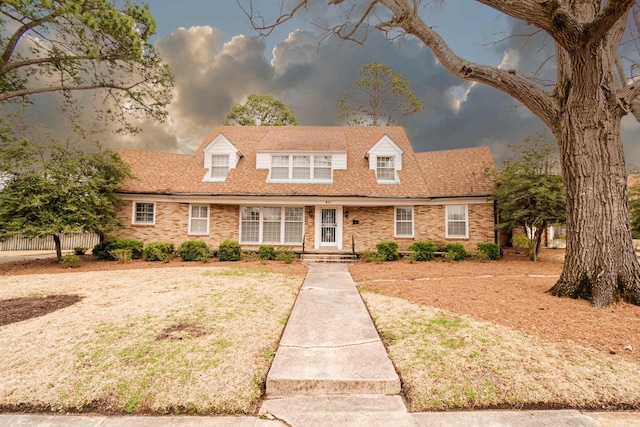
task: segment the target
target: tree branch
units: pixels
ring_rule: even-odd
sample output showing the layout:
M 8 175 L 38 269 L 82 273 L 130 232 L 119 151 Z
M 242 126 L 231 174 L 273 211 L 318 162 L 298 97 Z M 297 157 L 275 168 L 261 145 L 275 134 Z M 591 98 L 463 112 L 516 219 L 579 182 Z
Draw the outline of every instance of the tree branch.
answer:
M 24 89 L 10 92 L 0 93 L 0 102 L 2 102 L 12 98 L 28 96 L 35 94 L 55 92 L 77 91 L 101 89 L 111 89 L 128 91 L 141 85 L 149 81 L 146 79 L 127 86 L 107 83 L 103 83 L 90 85 L 76 86 L 66 86 L 62 85 L 58 86 L 52 86 L 40 88 L 36 88 Z
M 591 44 L 598 43 L 605 35 L 631 8 L 634 4 L 636 0 L 610 0 L 603 10 L 593 19 L 591 23 L 587 24 L 583 30 L 585 37 L 586 44 Z
M 415 9 L 409 9 L 406 3 L 396 0 L 382 0 L 382 2 L 394 12 L 394 17 L 384 25 L 400 28 L 408 34 L 412 34 L 422 41 L 433 53 L 438 61 L 452 74 L 462 79 L 486 84 L 512 96 L 527 107 L 552 129 L 559 112 L 557 107 L 551 96 L 525 78 L 519 77 L 511 70 L 505 70 L 494 67 L 471 63 L 456 55 L 441 37 L 433 30 L 425 25 Z M 400 2 L 406 7 L 398 7 Z

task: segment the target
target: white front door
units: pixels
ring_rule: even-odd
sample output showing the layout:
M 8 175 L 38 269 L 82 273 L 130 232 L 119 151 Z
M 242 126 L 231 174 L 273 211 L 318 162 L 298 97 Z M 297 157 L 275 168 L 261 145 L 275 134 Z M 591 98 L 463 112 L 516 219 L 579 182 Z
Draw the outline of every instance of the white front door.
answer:
M 316 207 L 316 224 L 315 249 L 341 249 L 342 245 L 341 239 L 342 235 L 341 229 L 342 223 L 342 207 Z

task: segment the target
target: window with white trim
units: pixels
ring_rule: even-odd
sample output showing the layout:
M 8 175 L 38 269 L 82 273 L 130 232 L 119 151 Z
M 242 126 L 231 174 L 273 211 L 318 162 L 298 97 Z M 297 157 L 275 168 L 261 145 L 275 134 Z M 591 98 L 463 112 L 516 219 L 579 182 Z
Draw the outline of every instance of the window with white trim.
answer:
M 378 156 L 376 162 L 376 176 L 378 181 L 395 181 L 396 179 L 394 161 L 394 156 Z
M 258 243 L 260 240 L 260 208 L 248 207 L 243 207 L 241 210 L 241 242 L 246 243 Z
M 241 243 L 260 243 L 283 244 L 298 244 L 302 243 L 303 235 L 303 228 L 304 208 L 290 207 L 241 207 L 241 228 L 240 235 Z
M 467 218 L 468 210 L 467 205 L 447 205 L 445 209 L 446 223 L 446 238 L 468 238 L 468 223 Z
M 289 179 L 289 156 L 277 155 L 272 155 L 271 170 L 271 179 Z
M 132 224 L 155 224 L 155 202 L 133 202 L 133 213 Z
M 395 210 L 395 237 L 413 237 L 414 233 L 413 218 L 414 218 L 413 211 L 413 207 L 396 207 Z
M 295 182 L 332 181 L 332 155 L 277 155 L 273 154 L 271 157 L 271 166 L 269 179 L 273 181 L 293 181 Z
M 263 208 L 263 237 L 262 242 L 267 243 L 280 243 L 281 239 L 281 208 L 265 207 L 267 208 Z
M 284 238 L 284 243 L 301 243 L 303 238 L 303 220 L 304 212 L 303 208 L 285 208 Z
M 314 155 L 314 179 L 327 180 L 332 180 L 332 157 L 329 155 Z
M 311 178 L 311 171 L 310 156 L 293 156 L 293 161 L 292 180 L 307 180 Z
M 189 234 L 202 234 L 204 235 L 209 234 L 209 205 L 190 205 L 189 228 Z
M 229 155 L 211 155 L 211 161 L 210 176 L 211 178 L 225 180 L 229 172 Z

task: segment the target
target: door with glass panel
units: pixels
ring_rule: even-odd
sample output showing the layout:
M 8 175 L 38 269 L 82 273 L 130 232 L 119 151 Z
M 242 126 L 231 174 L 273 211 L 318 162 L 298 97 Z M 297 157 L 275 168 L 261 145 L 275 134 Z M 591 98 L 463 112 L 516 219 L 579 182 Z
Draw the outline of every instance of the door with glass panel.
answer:
M 321 246 L 336 246 L 337 241 L 336 237 L 337 227 L 337 208 L 322 208 L 321 211 L 320 239 Z

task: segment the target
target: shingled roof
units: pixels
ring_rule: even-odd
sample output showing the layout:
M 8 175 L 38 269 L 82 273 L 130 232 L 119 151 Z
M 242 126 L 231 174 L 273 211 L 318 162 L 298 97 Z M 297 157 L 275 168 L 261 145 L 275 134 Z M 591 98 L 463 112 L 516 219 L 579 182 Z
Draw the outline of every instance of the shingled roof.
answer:
M 248 196 L 252 195 L 349 196 L 416 198 L 439 196 L 485 195 L 491 192 L 492 182 L 482 177 L 485 167 L 494 165 L 488 148 L 467 149 L 415 154 L 402 127 L 252 127 L 218 126 L 213 128 L 194 155 L 183 155 L 168 153 L 124 149 L 118 150 L 123 160 L 128 163 L 135 178 L 125 180 L 118 191 L 125 193 L 187 195 Z M 261 151 L 305 151 L 315 149 L 347 153 L 347 170 L 333 170 L 333 184 L 267 183 L 267 169 L 256 169 L 256 152 Z M 236 168 L 231 170 L 225 182 L 201 182 L 207 171 L 204 167 L 204 148 L 220 133 L 241 151 L 244 157 L 240 158 Z M 373 170 L 369 169 L 367 153 L 385 134 L 404 151 L 399 184 L 378 184 Z
M 439 197 L 487 196 L 494 191 L 494 178 L 489 172 L 495 169 L 489 147 L 476 147 L 471 148 L 437 151 L 416 153 L 415 155 L 424 178 L 430 197 Z

